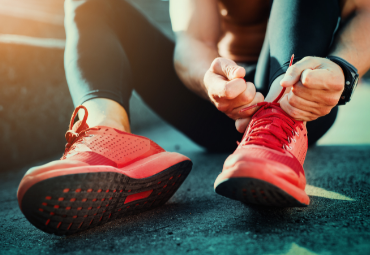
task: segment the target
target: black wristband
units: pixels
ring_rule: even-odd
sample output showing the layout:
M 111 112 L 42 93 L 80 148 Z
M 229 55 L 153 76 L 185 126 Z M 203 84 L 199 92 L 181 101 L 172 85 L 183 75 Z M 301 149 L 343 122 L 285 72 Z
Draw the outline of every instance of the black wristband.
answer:
M 337 64 L 342 68 L 345 78 L 344 90 L 339 100 L 338 105 L 344 105 L 348 102 L 350 101 L 352 95 L 354 90 L 357 85 L 359 76 L 356 68 L 345 60 L 339 57 L 333 56 L 329 56 L 326 58 Z

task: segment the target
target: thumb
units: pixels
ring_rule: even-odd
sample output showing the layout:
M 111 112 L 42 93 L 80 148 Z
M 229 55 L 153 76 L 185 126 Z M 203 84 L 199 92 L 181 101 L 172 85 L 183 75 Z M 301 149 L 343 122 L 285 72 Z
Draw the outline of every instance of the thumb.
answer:
M 229 80 L 231 80 L 239 78 L 244 78 L 244 77 L 246 73 L 245 69 L 242 67 L 237 65 L 234 61 L 224 58 L 216 58 L 212 63 L 210 69 L 213 72 L 219 75 L 223 76 Z
M 314 57 L 306 57 L 299 61 L 295 64 L 289 67 L 284 77 L 280 82 L 281 86 L 286 87 L 290 87 L 297 83 L 300 79 L 302 72 L 307 69 L 315 69 L 321 65 L 321 63 L 320 58 Z
M 290 66 L 292 67 L 289 67 L 283 78 L 280 82 L 280 85 L 283 87 L 290 87 L 297 83 L 300 79 L 301 73 L 303 70 L 302 71 L 294 66 Z

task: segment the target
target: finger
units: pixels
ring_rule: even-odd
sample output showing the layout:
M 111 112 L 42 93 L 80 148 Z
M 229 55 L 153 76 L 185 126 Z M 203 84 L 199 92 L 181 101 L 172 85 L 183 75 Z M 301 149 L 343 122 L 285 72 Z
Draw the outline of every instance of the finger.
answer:
M 219 91 L 219 95 L 221 98 L 225 98 L 229 100 L 230 100 L 234 99 L 246 92 L 248 86 L 249 87 L 251 87 L 250 84 L 254 87 L 255 86 L 251 83 L 249 82 L 249 86 L 247 84 L 244 79 L 240 79 L 239 77 L 239 79 L 235 79 L 226 83 L 223 89 Z
M 319 109 L 322 108 L 318 103 L 307 100 L 300 97 L 296 95 L 292 92 L 289 92 L 287 96 L 287 100 L 290 106 L 291 106 L 300 110 L 313 113 L 313 114 L 320 115 L 321 113 Z
M 238 119 L 248 118 L 252 116 L 253 116 L 254 113 L 259 110 L 260 107 L 256 107 L 242 112 L 240 112 L 240 110 L 246 107 L 257 104 L 257 103 L 265 101 L 264 100 L 264 96 L 259 92 L 257 92 L 253 100 L 253 101 L 246 105 L 243 105 L 239 107 L 235 108 L 230 112 L 227 115 L 231 118 L 235 120 Z
M 319 66 L 320 62 L 319 63 L 319 58 L 313 57 L 306 57 L 301 60 L 288 68 L 286 73 L 284 77 L 280 82 L 281 86 L 285 87 L 289 87 L 294 85 L 295 83 L 299 81 L 302 73 L 305 69 L 315 69 Z
M 251 120 L 251 118 L 245 118 L 243 119 L 238 119 L 235 121 L 235 125 L 238 132 L 243 133 L 245 132 Z
M 302 72 L 301 79 L 300 79 L 303 85 L 308 88 L 317 89 L 322 89 L 329 90 L 340 91 L 344 88 L 344 83 L 343 76 L 333 74 L 333 72 L 332 72 L 327 69 L 317 69 L 313 70 L 309 69 L 307 69 Z
M 211 73 L 209 76 L 209 83 L 213 85 L 209 88 L 208 92 L 211 97 L 216 97 L 222 99 L 233 99 L 240 95 L 240 94 L 246 90 L 247 86 L 245 80 L 240 78 L 230 81 L 226 80 L 223 76 L 216 74 Z
M 294 107 L 290 105 L 287 99 L 288 97 L 289 96 L 285 95 L 280 102 L 280 105 L 283 110 L 290 116 L 295 119 L 299 121 L 311 121 L 317 119 L 319 116 L 313 114 L 313 113 L 301 110 Z
M 229 100 L 230 104 L 230 108 L 233 109 L 237 108 L 241 106 L 249 105 L 254 99 L 256 95 L 256 89 L 253 83 L 249 82 L 247 82 L 246 85 L 246 89 L 239 95 L 235 98 L 231 100 Z
M 246 73 L 245 69 L 243 67 L 239 66 L 233 61 L 229 59 L 223 58 L 216 58 L 212 63 L 210 69 L 213 72 L 217 74 L 221 75 L 225 77 L 229 80 L 232 80 L 238 78 L 244 78 L 244 77 Z
M 293 93 L 297 96 L 306 100 L 314 102 L 322 106 L 333 106 L 337 105 L 338 102 L 341 94 L 341 92 L 336 93 L 338 92 L 333 93 L 332 91 L 317 89 L 309 89 L 303 86 L 302 82 L 298 82 L 293 86 L 292 93 Z

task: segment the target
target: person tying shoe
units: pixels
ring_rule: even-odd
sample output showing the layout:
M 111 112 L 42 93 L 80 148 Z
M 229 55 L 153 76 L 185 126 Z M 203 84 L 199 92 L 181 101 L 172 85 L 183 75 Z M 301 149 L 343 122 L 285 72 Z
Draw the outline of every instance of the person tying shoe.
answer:
M 43 231 L 60 235 L 76 233 L 129 214 L 136 213 L 164 204 L 174 193 L 190 172 L 192 165 L 191 160 L 180 154 L 165 151 L 147 138 L 131 134 L 129 122 L 129 99 L 133 89 L 139 94 L 145 103 L 161 117 L 196 143 L 212 152 L 233 152 L 225 162 L 222 173 L 217 177 L 214 187 L 218 194 L 249 203 L 276 206 L 308 206 L 309 199 L 304 190 L 306 182 L 303 165 L 308 146 L 313 144 L 326 133 L 336 118 L 338 107 L 349 101 L 358 80 L 370 67 L 370 2 L 366 0 L 313 0 L 287 1 L 251 0 L 247 1 L 229 0 L 170 0 L 170 15 L 176 41 L 169 39 L 130 3 L 123 0 L 65 0 L 65 22 L 66 32 L 65 67 L 68 84 L 76 108 L 66 135 L 67 143 L 62 159 L 29 169 L 18 188 L 18 200 L 22 211 L 28 220 Z M 78 114 L 80 120 L 73 125 L 74 117 Z M 237 147 L 234 141 L 241 141 Z

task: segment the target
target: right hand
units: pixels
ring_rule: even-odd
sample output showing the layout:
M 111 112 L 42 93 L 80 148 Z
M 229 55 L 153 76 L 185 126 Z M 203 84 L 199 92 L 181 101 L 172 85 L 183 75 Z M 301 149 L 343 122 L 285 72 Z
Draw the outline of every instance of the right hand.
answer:
M 257 92 L 253 83 L 244 81 L 245 71 L 243 67 L 237 65 L 234 61 L 224 58 L 219 57 L 212 62 L 211 66 L 204 76 L 204 83 L 211 101 L 217 108 L 219 110 L 235 121 L 236 128 L 239 132 L 243 133 L 247 127 L 253 114 L 258 110 L 258 107 L 239 113 L 241 109 L 264 101 L 264 97 L 261 93 Z

